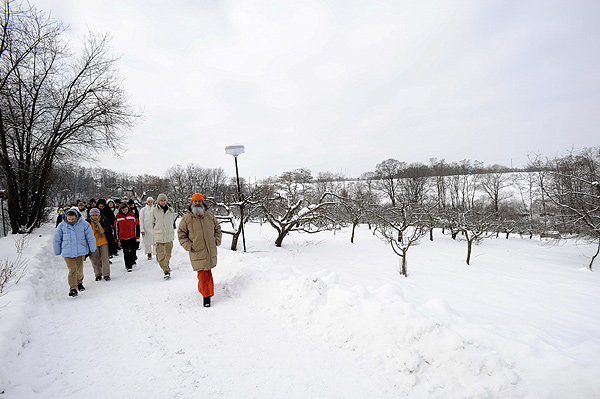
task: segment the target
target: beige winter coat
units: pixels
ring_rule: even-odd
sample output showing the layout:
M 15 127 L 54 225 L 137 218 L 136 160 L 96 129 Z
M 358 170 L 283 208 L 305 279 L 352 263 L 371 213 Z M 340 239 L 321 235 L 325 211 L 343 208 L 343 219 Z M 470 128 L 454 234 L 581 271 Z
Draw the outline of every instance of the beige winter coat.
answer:
M 179 225 L 177 234 L 180 245 L 188 252 L 192 265 L 193 270 L 197 271 L 202 270 L 209 270 L 215 267 L 217 263 L 217 248 L 221 243 L 222 234 L 220 226 L 217 220 L 213 214 L 207 211 L 202 218 L 197 217 L 189 210 L 182 219 Z
M 152 208 L 150 219 L 153 227 L 154 239 L 155 243 L 163 243 L 172 242 L 174 239 L 174 229 L 175 213 L 173 209 L 169 206 L 166 212 L 158 205 Z

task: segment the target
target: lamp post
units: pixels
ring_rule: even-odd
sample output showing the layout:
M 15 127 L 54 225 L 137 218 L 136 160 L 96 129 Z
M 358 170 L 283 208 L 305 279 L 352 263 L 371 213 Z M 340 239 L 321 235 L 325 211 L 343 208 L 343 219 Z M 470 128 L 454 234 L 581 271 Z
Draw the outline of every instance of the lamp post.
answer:
M 244 208 L 242 203 L 242 199 L 238 168 L 237 156 L 245 152 L 245 149 L 243 145 L 232 145 L 224 147 L 226 154 L 234 156 L 235 162 L 238 195 L 240 203 L 241 225 L 241 231 L 243 243 L 244 252 L 246 252 L 246 247 L 244 231 L 244 223 L 243 219 L 244 215 Z

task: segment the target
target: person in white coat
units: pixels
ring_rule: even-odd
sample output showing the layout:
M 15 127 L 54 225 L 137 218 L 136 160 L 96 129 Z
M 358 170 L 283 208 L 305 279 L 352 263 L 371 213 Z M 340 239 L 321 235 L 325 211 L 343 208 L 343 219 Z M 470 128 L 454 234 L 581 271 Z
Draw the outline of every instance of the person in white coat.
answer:
M 154 200 L 152 197 L 148 197 L 146 202 L 146 206 L 139 211 L 140 226 L 140 230 L 142 237 L 146 255 L 149 260 L 152 259 L 152 253 L 156 254 L 154 246 L 154 235 L 151 214 L 154 204 Z
M 173 247 L 173 243 L 175 236 L 174 232 L 176 216 L 174 209 L 168 205 L 166 194 L 162 193 L 157 196 L 157 206 L 152 208 L 151 215 L 157 258 L 160 266 L 164 273 L 164 278 L 169 280 L 171 271 L 170 266 L 170 260 Z

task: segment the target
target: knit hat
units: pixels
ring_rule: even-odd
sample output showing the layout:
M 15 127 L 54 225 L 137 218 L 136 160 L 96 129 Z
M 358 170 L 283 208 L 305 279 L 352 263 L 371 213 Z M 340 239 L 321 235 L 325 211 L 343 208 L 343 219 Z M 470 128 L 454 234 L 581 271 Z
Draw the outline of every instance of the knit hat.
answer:
M 204 201 L 204 198 L 202 194 L 200 193 L 194 193 L 191 198 L 191 202 L 193 202 L 195 200 L 199 200 Z
M 107 201 L 104 199 L 98 199 L 97 204 L 98 205 L 102 205 L 106 206 L 107 205 Z
M 99 209 L 97 208 L 92 208 L 89 210 L 89 214 L 90 216 L 93 215 L 100 215 L 101 213 Z
M 162 200 L 168 200 L 166 194 L 162 193 L 160 193 L 157 197 L 157 202 L 160 202 Z
M 135 203 L 133 199 L 129 199 L 127 202 L 127 204 L 131 206 L 134 205 L 135 205 Z

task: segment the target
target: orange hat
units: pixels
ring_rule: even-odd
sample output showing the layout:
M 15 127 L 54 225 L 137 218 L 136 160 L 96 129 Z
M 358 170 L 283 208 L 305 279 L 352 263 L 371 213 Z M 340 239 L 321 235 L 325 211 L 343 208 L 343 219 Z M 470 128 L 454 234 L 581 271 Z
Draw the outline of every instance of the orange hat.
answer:
M 191 198 L 191 202 L 193 202 L 195 200 L 199 200 L 204 201 L 204 198 L 202 194 L 200 193 L 194 193 Z

